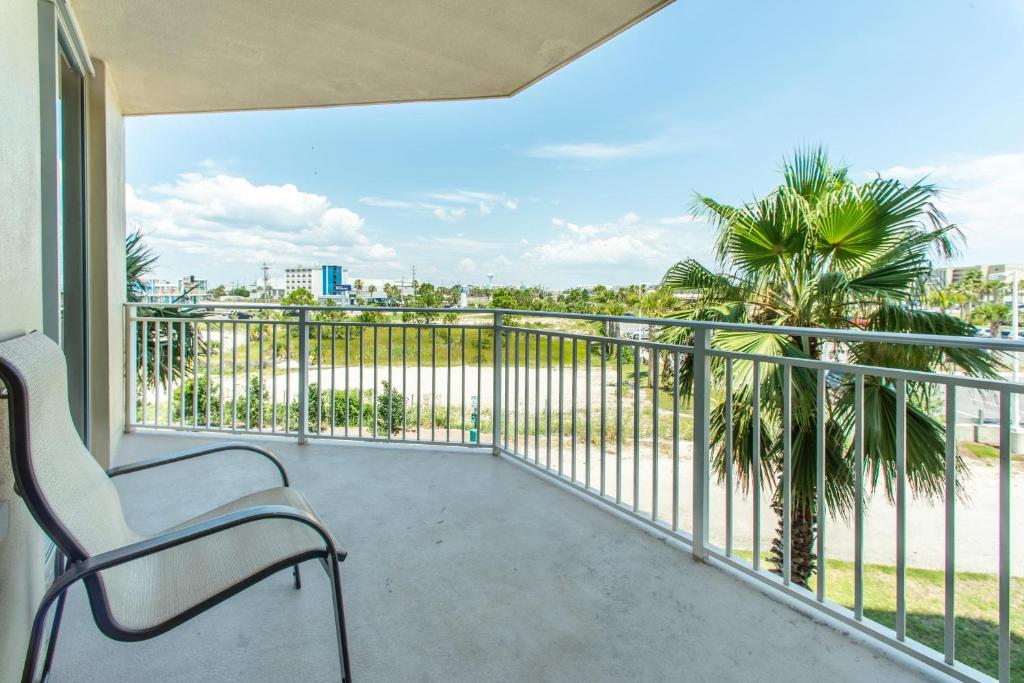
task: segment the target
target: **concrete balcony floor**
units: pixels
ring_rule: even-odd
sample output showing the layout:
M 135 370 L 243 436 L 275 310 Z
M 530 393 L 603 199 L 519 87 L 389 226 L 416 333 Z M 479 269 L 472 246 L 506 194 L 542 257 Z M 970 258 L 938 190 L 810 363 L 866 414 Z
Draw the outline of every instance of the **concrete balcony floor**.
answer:
M 900 657 L 799 612 L 724 570 L 693 561 L 682 549 L 517 464 L 484 451 L 314 442 L 301 448 L 292 440 L 265 438 L 259 441 L 281 455 L 296 488 L 302 489 L 350 555 L 342 566 L 354 680 L 359 681 L 444 681 L 917 680 L 930 675 Z M 280 573 L 162 636 L 138 644 L 108 641 L 94 626 L 81 588 L 70 596 L 51 681 L 330 681 L 339 679 L 328 585 L 318 564 L 307 563 L 302 591 L 293 590 L 289 571 Z M 116 479 L 131 521 L 140 532 L 155 532 L 248 491 L 274 485 L 274 469 L 252 454 L 222 454 Z M 207 436 L 138 433 L 126 436 L 119 464 L 217 440 Z

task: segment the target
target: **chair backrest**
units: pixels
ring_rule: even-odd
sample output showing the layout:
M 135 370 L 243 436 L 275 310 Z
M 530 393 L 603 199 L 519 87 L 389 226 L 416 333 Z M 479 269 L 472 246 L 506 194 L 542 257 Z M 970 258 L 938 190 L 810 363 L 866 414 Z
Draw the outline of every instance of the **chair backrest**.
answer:
M 11 427 L 11 459 L 17 488 L 38 523 L 69 558 L 76 561 L 138 540 L 127 525 L 119 496 L 112 482 L 87 449 L 74 427 L 69 406 L 66 363 L 60 348 L 41 332 L 33 333 L 0 343 L 0 377 L 7 386 Z

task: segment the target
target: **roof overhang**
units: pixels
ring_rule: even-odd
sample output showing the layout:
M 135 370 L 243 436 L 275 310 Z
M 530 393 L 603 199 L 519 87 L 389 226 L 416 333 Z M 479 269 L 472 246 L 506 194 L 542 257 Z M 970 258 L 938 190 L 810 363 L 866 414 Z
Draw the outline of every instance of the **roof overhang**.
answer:
M 174 0 L 70 0 L 92 56 L 109 63 L 123 112 L 128 115 L 288 108 L 510 97 L 667 5 L 673 0 L 342 0 Z

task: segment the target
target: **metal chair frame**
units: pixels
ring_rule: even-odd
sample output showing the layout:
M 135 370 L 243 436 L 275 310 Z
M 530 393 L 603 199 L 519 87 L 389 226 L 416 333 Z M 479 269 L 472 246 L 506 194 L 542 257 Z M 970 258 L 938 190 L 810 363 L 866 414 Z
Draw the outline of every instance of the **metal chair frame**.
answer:
M 310 513 L 288 505 L 258 505 L 238 510 L 182 528 L 170 531 L 112 550 L 90 556 L 75 540 L 57 517 L 37 483 L 32 468 L 32 450 L 29 440 L 28 386 L 17 367 L 0 358 L 0 380 L 6 385 L 10 424 L 10 446 L 16 493 L 21 496 L 34 519 L 56 545 L 55 579 L 44 594 L 33 619 L 21 683 L 33 683 L 49 609 L 56 603 L 54 618 L 39 680 L 44 682 L 49 676 L 68 589 L 81 580 L 85 585 L 94 619 L 101 632 L 115 640 L 130 642 L 144 640 L 160 635 L 279 571 L 293 566 L 295 589 L 301 588 L 300 563 L 318 558 L 329 578 L 333 601 L 337 642 L 342 680 L 351 683 L 351 676 L 341 588 L 340 563 L 346 556 L 322 522 Z M 113 567 L 243 525 L 267 519 L 287 520 L 312 528 L 324 542 L 324 549 L 290 556 L 252 575 L 170 619 L 145 629 L 128 628 L 118 623 L 111 611 L 100 572 Z M 157 458 L 112 468 L 106 472 L 110 478 L 227 451 L 251 452 L 269 460 L 279 472 L 284 487 L 290 486 L 287 474 L 280 460 L 270 451 L 245 442 L 227 442 L 173 453 Z

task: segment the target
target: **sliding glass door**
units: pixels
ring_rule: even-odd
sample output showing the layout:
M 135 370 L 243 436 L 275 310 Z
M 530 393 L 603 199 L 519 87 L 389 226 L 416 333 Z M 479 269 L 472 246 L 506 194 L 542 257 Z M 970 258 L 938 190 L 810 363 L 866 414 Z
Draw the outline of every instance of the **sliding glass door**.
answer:
M 62 346 L 68 365 L 69 401 L 73 418 L 82 437 L 88 443 L 89 374 L 88 369 L 88 277 L 89 247 L 86 214 L 85 103 L 85 82 L 90 68 L 80 41 L 73 33 L 74 23 L 67 20 L 65 6 L 61 1 L 39 0 L 41 169 L 43 278 L 41 289 L 43 301 L 43 331 Z

